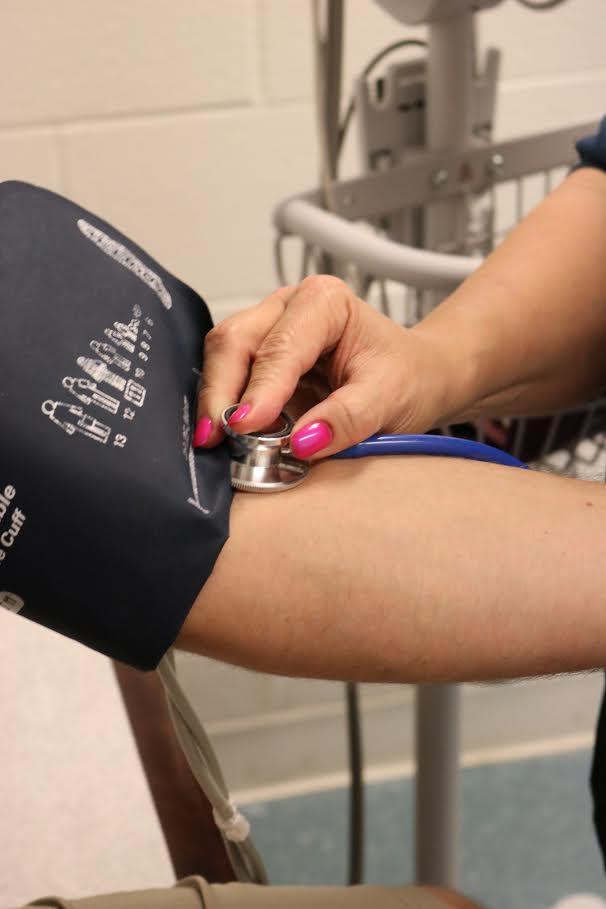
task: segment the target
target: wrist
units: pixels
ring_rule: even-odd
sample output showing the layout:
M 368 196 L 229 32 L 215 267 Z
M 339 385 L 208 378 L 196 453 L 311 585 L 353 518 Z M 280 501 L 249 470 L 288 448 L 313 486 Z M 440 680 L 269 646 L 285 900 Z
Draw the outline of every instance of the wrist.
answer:
M 418 368 L 419 387 L 417 394 L 423 397 L 425 403 L 427 428 L 450 422 L 454 419 L 473 410 L 474 405 L 486 395 L 480 364 L 480 358 L 469 341 L 451 326 L 432 325 L 424 320 L 411 330 L 421 361 Z
M 440 407 L 440 419 L 444 422 L 463 416 L 467 419 L 477 416 L 483 411 L 483 402 L 495 395 L 503 393 L 521 381 L 531 379 L 530 368 L 534 361 L 529 352 L 529 334 L 525 319 L 511 318 L 511 313 L 526 312 L 527 308 L 502 268 L 497 269 L 493 266 L 489 271 L 485 266 L 479 269 L 450 296 L 412 329 L 434 351 L 433 359 L 440 358 L 443 389 Z

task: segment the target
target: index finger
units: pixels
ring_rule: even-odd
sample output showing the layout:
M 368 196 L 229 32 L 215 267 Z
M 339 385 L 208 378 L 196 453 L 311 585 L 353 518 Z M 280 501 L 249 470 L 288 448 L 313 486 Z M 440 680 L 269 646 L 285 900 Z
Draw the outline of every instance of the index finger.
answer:
M 229 422 L 237 422 L 238 430 L 249 432 L 263 429 L 271 425 L 278 417 L 285 404 L 292 396 L 301 377 L 309 371 L 323 354 L 335 348 L 345 331 L 350 311 L 348 303 L 351 292 L 339 278 L 321 275 L 309 277 L 298 287 L 285 306 L 283 313 L 271 328 L 256 351 L 251 368 L 250 378 L 241 398 L 241 415 L 234 414 Z
M 258 304 L 223 320 L 208 333 L 205 339 L 203 365 L 198 399 L 197 420 L 193 443 L 195 447 L 212 447 L 220 442 L 224 435 L 221 425 L 221 415 L 224 409 L 238 401 L 248 379 L 251 365 L 255 354 L 265 337 L 283 313 L 294 288 L 288 286 L 280 288 Z

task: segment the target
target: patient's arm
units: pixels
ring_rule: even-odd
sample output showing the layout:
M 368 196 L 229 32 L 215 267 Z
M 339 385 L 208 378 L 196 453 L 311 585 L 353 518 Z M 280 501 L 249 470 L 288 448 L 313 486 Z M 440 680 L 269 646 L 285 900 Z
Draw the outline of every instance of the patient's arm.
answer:
M 606 665 L 606 489 L 602 485 L 454 459 L 402 457 L 319 463 L 303 486 L 287 493 L 271 495 L 237 494 L 232 507 L 230 537 L 185 624 L 178 642 L 179 647 L 254 669 L 287 675 L 371 681 L 469 680 L 503 678 L 587 669 Z

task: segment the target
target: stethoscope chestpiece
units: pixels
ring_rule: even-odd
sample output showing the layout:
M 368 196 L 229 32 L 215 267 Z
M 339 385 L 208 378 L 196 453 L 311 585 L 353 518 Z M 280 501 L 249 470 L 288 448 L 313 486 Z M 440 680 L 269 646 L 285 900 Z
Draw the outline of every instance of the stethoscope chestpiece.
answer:
M 284 411 L 278 419 L 279 429 L 270 432 L 238 433 L 227 422 L 239 405 L 235 405 L 227 408 L 222 415 L 222 424 L 226 435 L 231 461 L 231 484 L 236 490 L 254 492 L 278 492 L 294 488 L 304 480 L 309 471 L 309 463 L 296 458 L 290 453 L 289 444 L 293 421 Z

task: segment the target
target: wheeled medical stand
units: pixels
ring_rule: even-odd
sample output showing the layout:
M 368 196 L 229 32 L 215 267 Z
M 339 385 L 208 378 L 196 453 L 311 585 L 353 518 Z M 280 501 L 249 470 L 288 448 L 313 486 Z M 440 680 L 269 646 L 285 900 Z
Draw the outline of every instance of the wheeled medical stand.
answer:
M 274 214 L 277 271 L 283 283 L 293 283 L 285 277 L 286 245 L 302 245 L 300 273 L 294 280 L 314 271 L 328 271 L 346 278 L 358 293 L 404 324 L 411 326 L 476 269 L 482 258 L 567 171 L 574 158 L 574 141 L 596 130 L 594 122 L 504 142 L 494 142 L 492 136 L 499 54 L 490 49 L 481 68 L 476 58 L 473 15 L 480 9 L 496 6 L 502 0 L 376 0 L 404 24 L 427 24 L 427 42 L 412 38 L 389 46 L 372 58 L 358 80 L 342 120 L 340 96 L 344 0 L 313 0 L 318 127 L 321 156 L 320 188 L 281 201 Z M 458 788 L 460 697 L 457 685 L 418 685 L 416 707 L 417 794 L 416 815 L 416 881 L 457 887 Z M 177 735 L 193 775 L 210 804 L 235 874 L 239 880 L 266 883 L 264 866 L 253 845 L 248 822 L 231 801 L 221 771 L 203 727 L 178 682 L 172 655 L 166 656 L 159 669 Z M 505 435 L 504 447 L 536 467 L 576 475 L 603 455 L 606 444 L 595 428 L 606 426 L 606 399 L 540 421 L 516 419 L 496 427 Z M 352 838 L 350 883 L 360 881 L 362 828 L 361 796 L 362 774 L 356 687 L 347 685 L 352 780 Z M 352 117 L 357 118 L 363 174 L 352 179 L 338 180 L 339 160 Z M 371 77 L 377 66 L 397 52 L 408 53 L 413 46 L 417 57 L 388 65 L 379 79 Z M 516 0 L 530 9 L 551 9 L 566 0 Z M 479 442 L 484 440 L 486 424 L 470 427 Z M 439 428 L 452 436 L 450 427 Z

